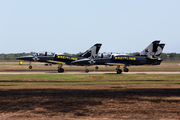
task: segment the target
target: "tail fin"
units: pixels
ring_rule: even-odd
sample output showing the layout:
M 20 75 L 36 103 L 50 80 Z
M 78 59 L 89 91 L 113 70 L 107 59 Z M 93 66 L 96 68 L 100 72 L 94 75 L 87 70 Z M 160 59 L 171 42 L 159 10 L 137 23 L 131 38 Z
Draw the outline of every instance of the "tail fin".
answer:
M 98 44 L 96 44 L 86 51 L 81 55 L 79 56 L 87 58 L 91 56 L 91 57 L 95 57 L 95 56 L 99 51 L 102 44 L 96 43 Z
M 140 53 L 140 56 L 146 56 L 150 58 L 154 57 L 156 52 L 159 50 L 157 49 L 159 45 L 160 41 L 153 41 L 149 46 Z
M 159 44 L 158 49 L 157 47 L 157 52 L 155 54 L 156 57 L 159 57 L 162 53 L 163 49 L 165 45 L 166 44 Z

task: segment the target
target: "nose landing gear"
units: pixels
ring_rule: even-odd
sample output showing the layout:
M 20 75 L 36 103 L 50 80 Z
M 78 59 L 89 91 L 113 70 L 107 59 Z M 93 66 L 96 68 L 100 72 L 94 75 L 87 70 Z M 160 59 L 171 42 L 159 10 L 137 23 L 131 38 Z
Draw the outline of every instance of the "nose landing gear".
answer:
M 31 60 L 29 64 L 29 69 L 32 69 Z
M 85 72 L 88 73 L 89 71 L 87 68 L 87 67 L 86 65 Z
M 117 71 L 117 74 L 121 74 L 122 72 L 121 68 L 120 70 L 119 68 Z
M 120 65 L 118 65 L 116 69 L 117 70 L 117 74 L 121 74 L 122 72 L 122 70 L 118 68 L 120 68 Z
M 32 69 L 32 66 L 30 64 L 29 69 Z

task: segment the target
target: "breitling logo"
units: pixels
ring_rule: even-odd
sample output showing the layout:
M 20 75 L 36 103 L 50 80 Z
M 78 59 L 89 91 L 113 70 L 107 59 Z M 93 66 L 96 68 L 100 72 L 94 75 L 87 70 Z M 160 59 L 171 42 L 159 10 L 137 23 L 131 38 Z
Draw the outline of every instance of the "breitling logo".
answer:
M 96 63 L 96 60 L 95 62 L 92 58 L 90 61 L 87 61 L 91 64 L 92 64 Z
M 31 58 L 35 61 L 38 61 L 40 59 L 37 57 Z

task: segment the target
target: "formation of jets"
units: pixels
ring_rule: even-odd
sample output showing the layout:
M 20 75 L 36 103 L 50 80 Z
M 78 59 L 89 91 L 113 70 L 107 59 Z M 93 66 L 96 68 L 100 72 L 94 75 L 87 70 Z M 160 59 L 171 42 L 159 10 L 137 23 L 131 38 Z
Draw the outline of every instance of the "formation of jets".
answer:
M 74 56 L 57 53 L 50 53 L 50 54 L 46 52 L 44 53 L 37 53 L 33 55 L 28 56 L 24 56 L 16 58 L 16 59 L 30 61 L 29 65 L 29 69 L 32 69 L 31 61 L 39 62 L 43 62 L 55 64 L 59 64 L 58 68 L 58 72 L 60 73 L 64 72 L 64 69 L 62 68 L 63 64 L 70 65 L 86 66 L 85 70 L 86 74 L 87 73 L 90 71 L 86 67 L 92 65 L 96 65 L 97 66 L 94 68 L 98 69 L 98 67 L 97 65 L 104 65 L 117 66 L 116 70 L 118 75 L 119 74 L 123 73 L 119 66 L 123 66 L 123 70 L 124 72 L 128 72 L 130 70 L 126 67 L 136 65 L 134 66 L 141 65 L 161 65 L 159 64 L 163 61 L 162 60 L 160 57 L 160 56 L 165 45 L 166 44 L 160 44 L 160 41 L 153 41 L 150 45 L 143 50 L 140 54 L 135 55 L 119 54 L 115 54 L 111 53 L 111 54 L 104 56 L 102 53 L 101 56 L 98 56 L 98 53 L 102 45 L 103 44 L 98 43 L 93 46 L 89 49 L 79 56 Z
M 102 44 L 96 44 L 93 46 L 82 54 L 83 55 L 78 56 L 64 55 L 66 54 L 56 53 L 52 53 L 48 54 L 47 52 L 43 53 L 37 53 L 33 55 L 18 57 L 15 59 L 22 60 L 30 61 L 29 65 L 29 69 L 32 69 L 31 61 L 40 62 L 50 63 L 55 64 L 59 64 L 58 68 L 58 72 L 60 73 L 64 72 L 64 69 L 62 68 L 63 64 L 70 65 L 71 65 L 71 62 L 82 59 L 90 57 L 96 55 L 99 51 L 100 48 Z

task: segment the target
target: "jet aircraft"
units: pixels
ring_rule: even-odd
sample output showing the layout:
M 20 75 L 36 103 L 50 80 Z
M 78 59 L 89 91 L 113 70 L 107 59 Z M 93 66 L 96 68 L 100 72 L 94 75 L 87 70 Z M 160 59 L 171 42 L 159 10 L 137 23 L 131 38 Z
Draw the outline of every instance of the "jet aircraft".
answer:
M 121 64 L 122 66 L 123 64 L 124 72 L 128 72 L 130 70 L 126 67 L 134 65 L 136 66 L 139 65 L 160 65 L 161 61 L 162 63 L 162 58 L 161 60 L 160 56 L 165 45 L 166 44 L 160 44 L 159 45 L 160 41 L 153 41 L 148 47 L 143 50 L 140 54 L 136 55 L 129 55 L 113 54 L 112 53 L 110 57 L 103 57 L 103 55 L 102 54 L 100 58 L 92 59 L 94 58 L 86 58 L 75 61 L 74 61 L 70 64 L 77 65 L 86 65 L 85 72 L 89 72 L 89 69 L 88 71 L 87 66 L 92 65 L 104 65 L 117 66 L 116 71 L 117 69 L 117 74 L 121 74 L 122 72 L 122 70 L 120 68 Z
M 96 44 L 89 49 L 79 56 L 75 56 L 67 55 L 59 53 L 52 53 L 48 54 L 47 52 L 43 53 L 37 53 L 33 55 L 18 57 L 15 59 L 20 60 L 30 61 L 29 65 L 29 69 L 33 69 L 32 68 L 31 62 L 33 61 L 38 62 L 43 62 L 55 64 L 59 64 L 58 68 L 58 72 L 60 73 L 64 72 L 64 69 L 62 67 L 63 63 L 68 64 L 66 65 L 71 65 L 71 62 L 74 61 L 90 57 L 91 55 L 91 57 L 95 57 L 97 54 L 102 44 L 98 43 Z

